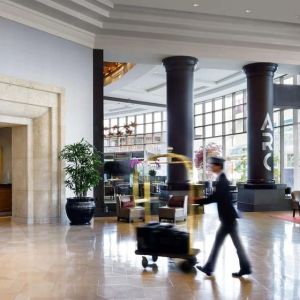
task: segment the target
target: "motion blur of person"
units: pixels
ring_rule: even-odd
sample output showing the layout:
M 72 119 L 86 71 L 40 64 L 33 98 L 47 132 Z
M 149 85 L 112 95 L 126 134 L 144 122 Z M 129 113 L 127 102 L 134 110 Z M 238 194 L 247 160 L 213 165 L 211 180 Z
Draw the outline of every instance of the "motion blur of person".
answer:
M 238 214 L 233 205 L 232 200 L 232 196 L 230 192 L 229 183 L 226 176 L 223 171 L 225 160 L 218 157 L 211 157 L 208 162 L 210 165 L 212 172 L 217 175 L 216 185 L 212 194 L 208 197 L 203 199 L 203 204 L 217 203 L 219 217 L 221 224 L 217 232 L 213 247 L 210 254 L 209 258 L 204 266 L 197 266 L 197 268 L 208 276 L 213 274 L 219 251 L 227 235 L 230 235 L 238 255 L 240 266 L 240 271 L 232 274 L 233 277 L 239 277 L 251 274 L 251 267 L 238 234 L 237 222 Z

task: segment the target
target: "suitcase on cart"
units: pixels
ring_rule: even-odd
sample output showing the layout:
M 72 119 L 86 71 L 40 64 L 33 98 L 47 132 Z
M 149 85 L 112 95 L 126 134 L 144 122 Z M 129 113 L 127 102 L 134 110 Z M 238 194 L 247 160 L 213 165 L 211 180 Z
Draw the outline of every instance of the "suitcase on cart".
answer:
M 197 249 L 190 249 L 190 237 L 189 233 L 178 230 L 173 225 L 169 224 L 154 223 L 150 223 L 141 227 L 137 227 L 137 249 L 136 254 L 141 255 L 151 255 L 154 262 L 157 260 L 158 256 L 161 256 L 175 258 L 181 258 L 186 260 L 190 266 L 194 266 L 197 262 L 196 256 L 200 251 Z M 148 262 L 147 258 L 143 256 L 142 264 L 144 268 L 148 266 Z

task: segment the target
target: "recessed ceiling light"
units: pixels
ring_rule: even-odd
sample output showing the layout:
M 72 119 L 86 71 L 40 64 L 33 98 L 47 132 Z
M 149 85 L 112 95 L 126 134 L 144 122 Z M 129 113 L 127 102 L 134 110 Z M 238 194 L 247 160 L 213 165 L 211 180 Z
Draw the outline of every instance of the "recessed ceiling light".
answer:
M 198 3 L 194 3 L 193 6 L 194 7 L 199 7 L 199 4 Z
M 250 9 L 246 9 L 245 12 L 245 13 L 250 14 L 252 11 Z

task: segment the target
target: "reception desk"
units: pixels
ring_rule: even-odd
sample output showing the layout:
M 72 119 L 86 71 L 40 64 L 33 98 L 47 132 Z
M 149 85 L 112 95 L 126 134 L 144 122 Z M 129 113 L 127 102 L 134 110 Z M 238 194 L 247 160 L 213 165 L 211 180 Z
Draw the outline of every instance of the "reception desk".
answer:
M 0 184 L 0 215 L 11 213 L 12 209 L 12 185 L 10 184 Z

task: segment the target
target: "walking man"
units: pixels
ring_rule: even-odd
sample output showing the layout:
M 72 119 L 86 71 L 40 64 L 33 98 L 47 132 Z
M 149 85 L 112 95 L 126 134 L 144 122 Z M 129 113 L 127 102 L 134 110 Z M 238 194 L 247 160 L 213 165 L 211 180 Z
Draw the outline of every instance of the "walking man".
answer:
M 238 255 L 240 266 L 240 271 L 236 273 L 232 273 L 232 277 L 242 277 L 240 276 L 251 274 L 251 267 L 238 234 L 237 222 L 238 214 L 233 205 L 232 198 L 229 187 L 229 182 L 223 171 L 225 159 L 217 157 L 211 157 L 208 162 L 209 162 L 212 172 L 217 175 L 216 185 L 213 193 L 207 198 L 203 199 L 203 204 L 209 204 L 215 202 L 217 203 L 219 217 L 221 224 L 217 232 L 213 247 L 207 262 L 204 266 L 197 266 L 197 268 L 208 276 L 211 276 L 214 271 L 219 251 L 227 235 L 230 235 Z

